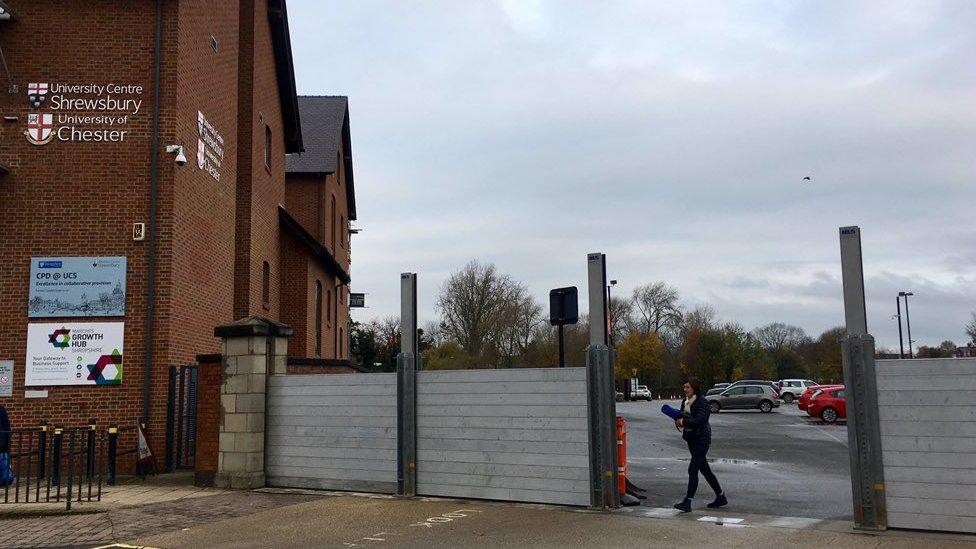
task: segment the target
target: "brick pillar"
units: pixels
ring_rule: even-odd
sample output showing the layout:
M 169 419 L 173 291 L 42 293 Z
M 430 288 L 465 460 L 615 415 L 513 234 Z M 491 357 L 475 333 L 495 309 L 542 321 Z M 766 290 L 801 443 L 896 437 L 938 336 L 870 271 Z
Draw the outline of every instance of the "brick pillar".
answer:
M 195 486 L 214 487 L 218 464 L 218 451 L 221 410 L 220 403 L 221 388 L 223 383 L 223 368 L 222 355 L 218 354 L 197 355 L 198 371 L 198 385 L 196 438 L 194 467 L 195 471 L 194 482 Z
M 251 489 L 264 487 L 265 424 L 266 378 L 269 373 L 284 373 L 287 360 L 287 339 L 294 332 L 290 326 L 265 318 L 252 316 L 215 328 L 215 335 L 223 339 L 223 380 L 220 392 L 220 421 L 216 486 L 237 489 Z

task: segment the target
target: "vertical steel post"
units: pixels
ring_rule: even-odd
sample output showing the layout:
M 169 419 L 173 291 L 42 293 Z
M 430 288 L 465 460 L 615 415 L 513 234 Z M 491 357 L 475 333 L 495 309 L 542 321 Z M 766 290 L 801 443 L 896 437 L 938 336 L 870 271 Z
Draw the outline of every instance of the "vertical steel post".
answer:
M 887 517 L 878 407 L 873 337 L 867 333 L 860 231 L 858 227 L 841 227 L 840 232 L 840 243 L 846 325 L 846 335 L 842 341 L 842 350 L 848 425 L 848 441 L 855 527 L 860 529 L 883 530 L 887 528 Z
M 45 476 L 45 466 L 47 447 L 47 441 L 48 427 L 47 422 L 42 422 L 39 428 L 38 451 L 37 478 L 39 480 Z
M 901 301 L 900 295 L 896 297 L 896 309 L 897 313 L 896 315 L 898 323 L 899 343 L 899 358 L 904 360 L 904 352 L 903 337 L 901 315 L 901 309 L 900 305 Z
M 417 468 L 417 425 L 416 410 L 417 372 L 420 363 L 417 343 L 417 273 L 403 273 L 400 278 L 401 286 L 401 339 L 400 352 L 397 358 L 398 462 L 398 495 L 411 496 L 416 495 Z
M 107 457 L 108 465 L 108 475 L 107 484 L 113 487 L 116 483 L 116 470 L 118 435 L 118 427 L 114 425 L 110 425 L 108 429 L 108 453 Z
M 587 349 L 587 372 L 590 467 L 591 507 L 607 509 L 617 508 L 620 504 L 617 488 L 617 476 L 615 426 L 615 387 L 608 344 L 606 288 L 606 256 L 601 253 L 590 253 L 588 257 L 588 289 L 590 332 L 590 343 Z

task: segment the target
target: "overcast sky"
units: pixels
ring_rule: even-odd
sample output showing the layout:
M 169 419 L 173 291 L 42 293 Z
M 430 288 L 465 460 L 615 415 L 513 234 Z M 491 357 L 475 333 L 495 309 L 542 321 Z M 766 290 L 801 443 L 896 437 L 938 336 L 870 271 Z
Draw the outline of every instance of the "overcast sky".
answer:
M 678 288 L 687 307 L 708 302 L 723 320 L 734 320 L 749 328 L 775 321 L 799 325 L 812 335 L 843 322 L 837 227 L 856 224 L 862 228 L 870 331 L 881 346 L 898 347 L 894 300 L 898 290 L 911 290 L 912 332 L 919 344 L 965 341 L 963 327 L 976 307 L 976 2 L 955 2 L 576 2 L 533 0 L 432 2 L 291 0 L 288 4 L 294 59 L 300 93 L 349 95 L 359 227 L 364 231 L 353 238 L 353 291 L 366 292 L 368 308 L 353 313 L 358 321 L 398 313 L 398 273 L 419 272 L 421 321 L 435 318 L 435 294 L 446 277 L 472 259 L 489 262 L 527 284 L 542 303 L 552 287 L 585 284 L 587 252 L 606 252 L 615 295 L 628 295 L 636 285 L 661 280 Z

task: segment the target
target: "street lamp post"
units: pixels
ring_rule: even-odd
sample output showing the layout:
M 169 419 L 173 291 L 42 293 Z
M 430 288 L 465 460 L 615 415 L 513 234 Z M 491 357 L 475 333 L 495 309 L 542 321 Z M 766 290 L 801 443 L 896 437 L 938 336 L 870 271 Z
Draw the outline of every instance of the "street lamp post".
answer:
M 899 296 L 904 297 L 905 301 L 905 307 L 906 325 L 908 341 L 909 358 L 912 359 L 914 358 L 913 351 L 913 340 L 911 335 L 910 322 L 910 317 L 908 305 L 908 297 L 915 295 L 911 292 L 899 292 Z
M 607 289 L 607 325 L 609 340 L 611 366 L 612 368 L 615 356 L 613 320 L 611 305 L 611 287 L 617 284 L 617 280 L 610 280 Z M 630 401 L 629 380 L 624 382 L 623 392 L 625 401 Z
M 904 352 L 903 341 L 902 326 L 900 306 L 901 301 L 901 297 L 896 297 L 896 304 L 897 312 L 896 317 L 898 322 L 899 342 L 899 355 L 900 359 L 904 359 Z

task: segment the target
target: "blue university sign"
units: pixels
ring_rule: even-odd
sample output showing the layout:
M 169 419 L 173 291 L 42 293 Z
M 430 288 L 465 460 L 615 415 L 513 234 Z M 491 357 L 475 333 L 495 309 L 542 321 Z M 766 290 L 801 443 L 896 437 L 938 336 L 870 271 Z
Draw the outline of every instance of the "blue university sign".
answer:
M 32 258 L 30 272 L 29 317 L 83 317 L 124 316 L 126 284 L 126 257 L 42 257 Z

